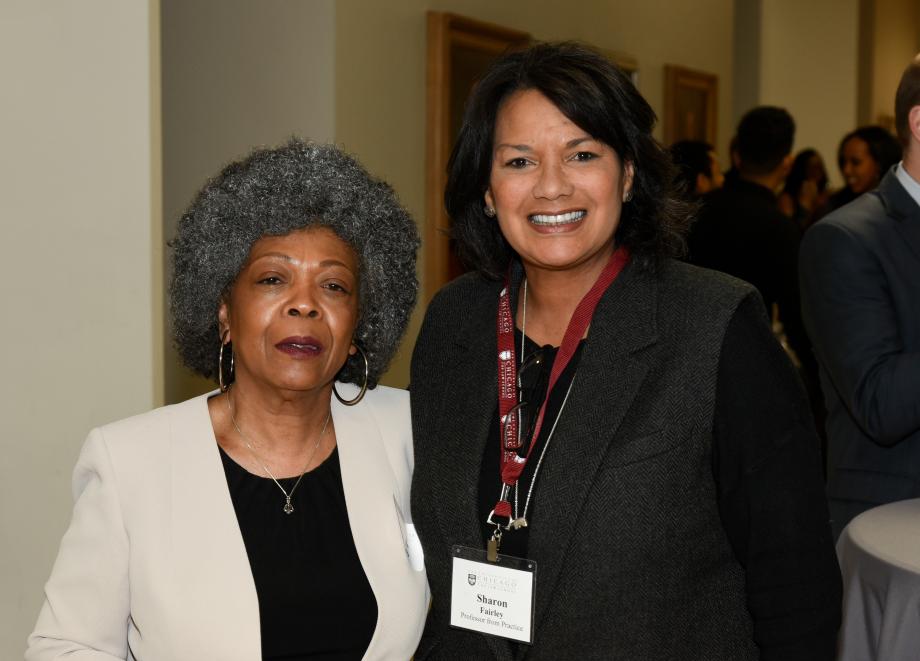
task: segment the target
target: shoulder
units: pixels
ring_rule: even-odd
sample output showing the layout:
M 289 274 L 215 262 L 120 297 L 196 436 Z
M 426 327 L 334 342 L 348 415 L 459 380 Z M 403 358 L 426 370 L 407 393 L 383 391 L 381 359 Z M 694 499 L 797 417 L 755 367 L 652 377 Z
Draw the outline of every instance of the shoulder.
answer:
M 682 352 L 691 346 L 710 347 L 718 346 L 729 322 L 743 301 L 750 299 L 762 310 L 761 315 L 765 319 L 765 308 L 756 290 L 749 284 L 731 276 L 671 259 L 662 259 L 651 269 L 643 269 L 630 273 L 620 290 L 620 303 L 597 310 L 606 326 L 620 329 L 618 333 L 628 333 L 632 337 L 655 336 L 660 347 L 679 347 Z
M 96 457 L 103 452 L 114 466 L 126 468 L 134 466 L 140 470 L 160 462 L 169 461 L 170 439 L 178 436 L 194 435 L 201 430 L 210 433 L 210 420 L 206 400 L 214 393 L 208 393 L 180 403 L 166 406 L 97 427 L 90 432 L 80 460 Z
M 126 488 L 140 497 L 149 499 L 150 489 L 168 471 L 173 459 L 174 438 L 178 435 L 204 442 L 201 438 L 201 430 L 212 435 L 207 407 L 207 394 L 178 404 L 167 406 L 97 427 L 91 430 L 82 448 L 73 473 L 74 497 L 89 483 L 95 479 L 102 479 L 119 485 L 119 492 Z
M 427 307 L 424 319 L 413 352 L 413 362 L 414 368 L 418 367 L 418 362 L 423 356 L 441 354 L 446 351 L 451 351 L 455 342 L 466 336 L 480 337 L 481 332 L 494 325 L 499 293 L 503 285 L 503 282 L 490 280 L 477 273 L 471 272 L 461 276 L 445 286 L 436 294 Z M 413 372 L 413 384 L 419 374 Z
M 426 317 L 447 313 L 461 309 L 467 309 L 482 306 L 484 299 L 493 300 L 486 295 L 492 291 L 497 295 L 503 284 L 499 281 L 491 280 L 476 272 L 468 272 L 451 281 L 437 292 L 427 308 Z
M 658 264 L 657 277 L 660 300 L 667 305 L 688 310 L 695 310 L 701 313 L 717 309 L 735 309 L 743 299 L 758 296 L 756 289 L 748 283 L 725 273 L 699 267 L 676 260 L 666 259 Z
M 887 242 L 885 238 L 895 228 L 879 196 L 874 193 L 866 194 L 819 220 L 805 232 L 801 245 L 800 267 L 807 271 L 822 264 L 839 262 L 844 259 L 874 251 L 873 246 L 879 246 Z
M 835 210 L 815 223 L 806 233 L 806 239 L 813 241 L 815 237 L 836 233 L 862 234 L 888 221 L 888 215 L 881 196 L 877 190 L 863 195 L 849 203 Z
M 410 410 L 409 391 L 400 389 L 379 385 L 372 390 L 368 390 L 361 404 L 370 414 L 398 483 L 407 486 L 411 476 L 413 461 L 413 445 Z
M 108 444 L 125 445 L 141 443 L 154 438 L 162 438 L 183 427 L 192 424 L 207 412 L 207 399 L 215 393 L 207 393 L 177 404 L 164 406 L 147 412 L 103 425 L 93 431 L 106 440 Z
M 405 390 L 379 385 L 372 390 L 368 390 L 363 400 L 362 404 L 370 413 L 383 438 L 389 443 L 395 443 L 401 445 L 409 445 L 411 451 L 411 426 L 409 393 Z
M 398 417 L 404 414 L 408 416 L 409 402 L 409 394 L 407 390 L 380 385 L 366 392 L 364 399 L 368 406 L 378 415 L 390 415 Z

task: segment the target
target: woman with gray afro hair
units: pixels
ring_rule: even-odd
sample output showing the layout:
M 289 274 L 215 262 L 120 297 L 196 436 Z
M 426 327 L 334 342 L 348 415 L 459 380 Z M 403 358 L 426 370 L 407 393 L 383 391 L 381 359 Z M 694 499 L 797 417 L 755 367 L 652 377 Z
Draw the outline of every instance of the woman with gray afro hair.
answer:
M 219 383 L 219 390 L 91 431 L 74 474 L 75 509 L 45 593 L 47 597 L 25 656 L 31 661 L 56 659 L 75 651 L 106 659 L 355 659 L 409 659 L 417 648 L 428 609 L 428 587 L 422 550 L 412 522 L 409 493 L 414 464 L 408 392 L 375 385 L 396 349 L 416 299 L 415 255 L 419 244 L 415 225 L 388 185 L 370 176 L 355 160 L 336 147 L 293 140 L 275 149 L 261 149 L 226 167 L 204 186 L 180 221 L 173 248 L 172 311 L 176 343 L 187 366 Z
M 180 221 L 173 245 L 173 274 L 170 288 L 174 338 L 182 359 L 189 368 L 207 378 L 217 379 L 219 336 L 215 310 L 246 260 L 251 247 L 261 236 L 280 235 L 308 227 L 328 227 L 358 254 L 360 271 L 360 313 L 355 338 L 367 356 L 369 368 L 368 386 L 373 388 L 395 352 L 415 304 L 418 285 L 415 270 L 415 256 L 419 243 L 416 226 L 386 183 L 371 178 L 358 162 L 334 146 L 292 140 L 281 148 L 256 150 L 247 159 L 230 164 L 204 187 Z M 360 383 L 365 371 L 360 356 L 351 356 L 338 376 L 339 381 Z

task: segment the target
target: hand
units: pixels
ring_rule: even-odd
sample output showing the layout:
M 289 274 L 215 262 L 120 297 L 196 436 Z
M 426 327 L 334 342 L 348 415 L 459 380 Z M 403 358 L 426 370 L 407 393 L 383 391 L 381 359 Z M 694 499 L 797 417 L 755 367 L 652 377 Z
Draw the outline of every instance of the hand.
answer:
M 798 198 L 799 206 L 809 212 L 810 212 L 815 208 L 819 195 L 817 184 L 814 180 L 807 179 L 803 182 L 799 192 Z

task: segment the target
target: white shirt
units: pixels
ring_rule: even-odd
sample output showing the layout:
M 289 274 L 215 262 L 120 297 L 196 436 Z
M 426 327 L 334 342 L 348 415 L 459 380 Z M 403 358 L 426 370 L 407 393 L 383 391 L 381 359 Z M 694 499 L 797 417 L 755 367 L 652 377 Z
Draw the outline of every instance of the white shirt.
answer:
M 903 166 L 903 160 L 897 164 L 895 171 L 895 176 L 901 184 L 910 195 L 916 203 L 920 206 L 920 184 L 907 172 Z

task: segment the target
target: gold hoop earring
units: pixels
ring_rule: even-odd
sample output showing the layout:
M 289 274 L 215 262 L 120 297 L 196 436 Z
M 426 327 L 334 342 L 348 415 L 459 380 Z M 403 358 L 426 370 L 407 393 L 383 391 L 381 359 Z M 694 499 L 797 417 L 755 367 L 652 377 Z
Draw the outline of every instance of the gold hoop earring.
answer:
M 366 355 L 359 345 L 355 344 L 355 348 L 359 351 L 364 361 L 365 375 L 363 384 L 357 396 L 350 400 L 343 399 L 335 389 L 335 383 L 333 383 L 333 392 L 339 402 L 346 406 L 353 406 L 359 403 L 363 398 L 368 388 L 369 374 L 369 363 Z
M 229 329 L 223 333 L 221 337 L 219 354 L 218 377 L 220 391 L 225 392 L 229 389 L 234 374 L 235 364 L 235 358 L 231 346 L 230 353 L 230 378 L 229 382 L 224 382 L 224 372 L 223 368 L 224 352 L 225 348 L 232 343 L 230 342 L 223 342 L 229 333 Z

